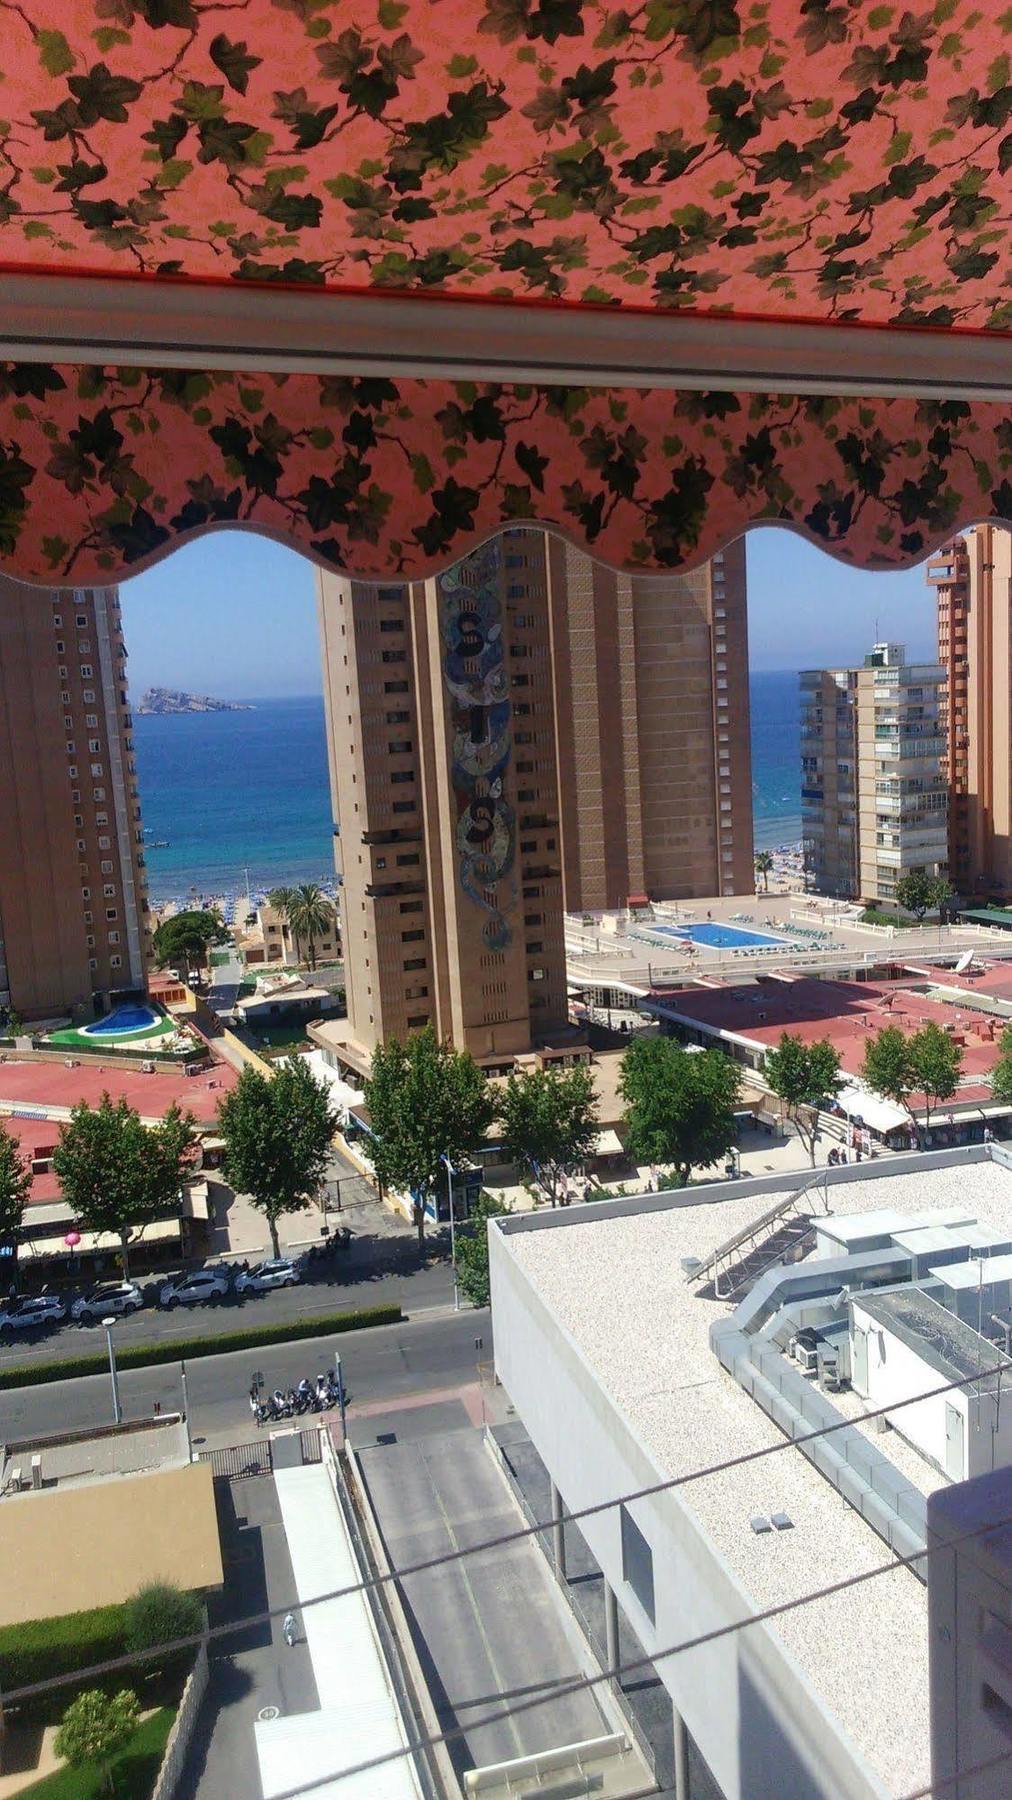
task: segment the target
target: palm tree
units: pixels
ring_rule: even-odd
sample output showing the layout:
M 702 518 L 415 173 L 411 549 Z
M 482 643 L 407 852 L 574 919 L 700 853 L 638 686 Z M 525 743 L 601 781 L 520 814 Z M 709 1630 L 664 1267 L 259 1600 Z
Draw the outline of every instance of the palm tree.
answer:
M 299 896 L 296 887 L 282 886 L 270 891 L 268 895 L 268 902 L 289 927 L 295 940 L 296 958 L 299 959 L 299 949 L 298 934 L 293 926 L 292 914 L 297 905 Z
M 773 856 L 769 851 L 763 850 L 755 854 L 754 863 L 757 876 L 761 875 L 763 882 L 763 891 L 768 893 L 769 883 L 769 875 L 774 865 Z
M 296 889 L 288 905 L 287 916 L 290 928 L 297 942 L 304 941 L 307 946 L 307 959 L 312 970 L 316 969 L 316 940 L 325 935 L 332 928 L 335 910 L 333 903 L 315 883 L 307 883 Z

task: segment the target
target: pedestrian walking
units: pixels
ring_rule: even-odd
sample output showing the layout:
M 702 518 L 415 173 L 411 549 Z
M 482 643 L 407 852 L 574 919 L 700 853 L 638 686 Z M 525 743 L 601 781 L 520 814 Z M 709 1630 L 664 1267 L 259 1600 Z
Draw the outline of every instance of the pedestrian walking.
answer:
M 283 1634 L 286 1644 L 289 1648 L 294 1647 L 297 1640 L 297 1631 L 295 1618 L 293 1613 L 289 1611 L 285 1616 L 283 1623 Z

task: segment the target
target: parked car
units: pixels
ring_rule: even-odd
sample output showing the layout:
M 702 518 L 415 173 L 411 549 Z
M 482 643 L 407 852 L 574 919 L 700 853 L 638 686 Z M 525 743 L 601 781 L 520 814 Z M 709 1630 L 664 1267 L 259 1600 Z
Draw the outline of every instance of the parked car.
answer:
M 248 1270 L 241 1271 L 236 1280 L 235 1286 L 237 1294 L 260 1293 L 296 1285 L 301 1280 L 301 1271 L 293 1261 L 286 1259 L 264 1261 Z
M 160 1306 L 170 1309 L 179 1305 L 194 1305 L 209 1301 L 216 1302 L 225 1297 L 229 1291 L 230 1279 L 228 1272 L 220 1268 L 206 1268 L 171 1278 L 162 1287 L 158 1297 Z
M 67 1306 L 65 1300 L 57 1294 L 42 1294 L 11 1299 L 0 1307 L 0 1331 L 25 1331 L 63 1322 L 67 1315 Z
M 140 1289 L 135 1283 L 126 1281 L 100 1284 L 73 1302 L 70 1309 L 71 1317 L 82 1324 L 93 1324 L 108 1316 L 118 1317 L 131 1314 L 143 1308 L 144 1299 Z

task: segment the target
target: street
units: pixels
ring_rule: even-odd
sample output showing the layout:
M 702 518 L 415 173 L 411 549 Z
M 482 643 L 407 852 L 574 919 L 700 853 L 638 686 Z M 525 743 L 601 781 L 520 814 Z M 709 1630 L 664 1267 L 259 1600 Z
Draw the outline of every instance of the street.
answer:
M 493 1346 L 489 1311 L 466 1311 L 413 1322 L 196 1359 L 186 1365 L 191 1433 L 195 1449 L 245 1441 L 256 1435 L 247 1397 L 254 1371 L 262 1370 L 267 1388 L 295 1386 L 305 1374 L 312 1379 L 331 1362 L 336 1349 L 341 1355 L 351 1420 L 357 1405 L 396 1404 L 407 1396 L 459 1387 L 477 1380 L 477 1364 L 490 1364 Z M 112 1422 L 111 1379 L 106 1374 L 0 1392 L 0 1443 Z M 165 1412 L 180 1410 L 182 1398 L 181 1365 L 176 1363 L 120 1372 L 120 1395 L 125 1419 L 150 1416 L 156 1404 Z

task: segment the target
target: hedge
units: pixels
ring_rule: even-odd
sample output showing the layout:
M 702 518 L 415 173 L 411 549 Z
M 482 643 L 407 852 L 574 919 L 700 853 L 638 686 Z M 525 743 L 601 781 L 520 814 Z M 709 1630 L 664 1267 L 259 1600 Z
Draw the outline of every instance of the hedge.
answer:
M 177 1710 L 173 1705 L 159 1709 L 141 1722 L 130 1741 L 117 1755 L 110 1764 L 112 1785 L 107 1784 L 104 1771 L 91 1761 L 76 1769 L 64 1767 L 18 1791 L 27 1800 L 138 1800 L 151 1794 L 163 1759 L 168 1738 Z
M 5 1692 L 122 1655 L 125 1651 L 129 1609 L 126 1604 L 112 1604 L 77 1613 L 15 1624 L 0 1628 L 0 1692 Z
M 275 1343 L 300 1340 L 403 1321 L 402 1306 L 391 1304 L 321 1315 L 208 1336 L 117 1347 L 117 1366 L 120 1371 L 262 1347 Z M 105 1353 L 90 1353 L 57 1360 L 41 1360 L 31 1364 L 0 1367 L 0 1391 L 102 1373 L 109 1367 Z

